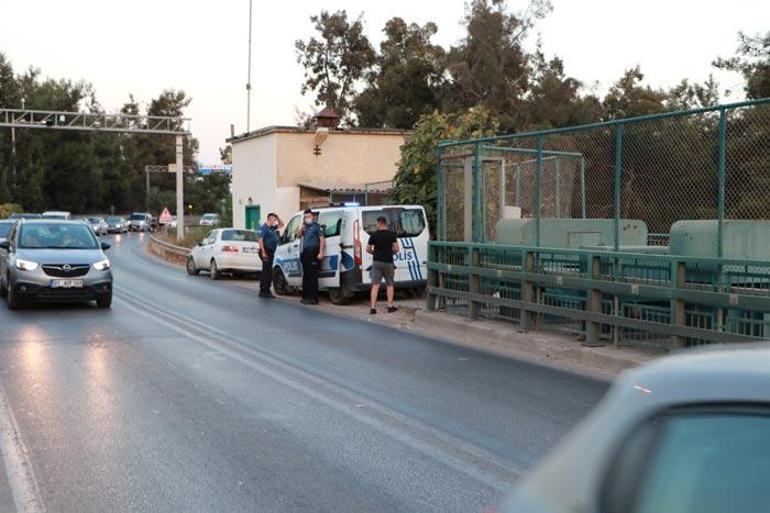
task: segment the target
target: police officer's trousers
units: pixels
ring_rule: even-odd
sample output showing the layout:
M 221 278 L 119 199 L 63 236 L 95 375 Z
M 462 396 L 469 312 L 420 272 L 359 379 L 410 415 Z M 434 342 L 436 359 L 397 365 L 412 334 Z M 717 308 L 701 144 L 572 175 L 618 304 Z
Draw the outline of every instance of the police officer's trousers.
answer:
M 320 248 L 318 247 L 304 249 L 301 255 L 301 259 L 303 271 L 302 288 L 302 295 L 304 300 L 316 302 L 318 297 L 318 277 L 321 262 L 318 259 Z

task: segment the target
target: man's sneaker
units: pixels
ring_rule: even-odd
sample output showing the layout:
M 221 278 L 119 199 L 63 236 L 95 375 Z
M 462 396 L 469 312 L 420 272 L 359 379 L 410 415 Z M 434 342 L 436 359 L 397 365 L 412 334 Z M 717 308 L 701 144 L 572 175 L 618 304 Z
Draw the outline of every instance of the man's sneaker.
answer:
M 372 315 L 377 314 L 377 310 L 374 308 L 370 308 L 370 312 L 369 310 L 370 315 Z
M 397 311 L 398 309 L 397 307 L 393 306 L 389 306 L 387 310 L 389 314 L 390 313 L 393 313 Z

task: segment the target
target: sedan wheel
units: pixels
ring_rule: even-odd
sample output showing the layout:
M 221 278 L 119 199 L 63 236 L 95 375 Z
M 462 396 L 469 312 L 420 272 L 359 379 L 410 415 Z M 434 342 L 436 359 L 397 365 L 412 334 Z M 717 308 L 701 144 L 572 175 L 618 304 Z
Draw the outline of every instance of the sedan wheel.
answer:
M 213 259 L 212 258 L 210 265 L 210 276 L 212 280 L 217 280 L 220 278 L 220 274 L 215 260 Z
M 192 258 L 191 256 L 187 258 L 186 267 L 187 273 L 194 276 L 199 274 L 199 270 L 196 268 L 193 257 Z

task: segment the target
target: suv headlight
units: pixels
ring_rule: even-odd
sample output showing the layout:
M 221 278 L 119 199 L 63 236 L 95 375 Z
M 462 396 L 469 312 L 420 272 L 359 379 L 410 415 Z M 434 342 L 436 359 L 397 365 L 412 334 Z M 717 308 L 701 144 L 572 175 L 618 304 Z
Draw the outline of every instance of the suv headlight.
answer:
M 21 259 L 17 258 L 15 262 L 17 269 L 28 271 L 32 271 L 38 268 L 39 264 L 35 262 Z
M 100 261 L 99 261 L 92 264 L 92 267 L 96 270 L 102 271 L 110 268 L 110 263 L 109 259 L 105 259 Z

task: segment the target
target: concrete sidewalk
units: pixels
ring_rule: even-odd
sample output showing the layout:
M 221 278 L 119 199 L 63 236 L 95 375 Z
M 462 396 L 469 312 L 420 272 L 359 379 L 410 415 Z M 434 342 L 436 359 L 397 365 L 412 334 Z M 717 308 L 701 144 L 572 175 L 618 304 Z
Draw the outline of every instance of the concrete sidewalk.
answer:
M 338 316 L 362 320 L 411 332 L 457 345 L 491 353 L 506 357 L 529 361 L 596 378 L 612 380 L 625 369 L 632 368 L 664 355 L 662 351 L 649 348 L 615 348 L 611 345 L 600 347 L 584 347 L 576 338 L 564 334 L 543 331 L 519 332 L 513 323 L 486 319 L 473 321 L 465 316 L 443 312 L 427 312 L 425 298 L 397 297 L 398 313 L 387 314 L 384 300 L 378 303 L 378 314 L 370 316 L 368 300 L 365 296 L 356 297 L 349 305 L 334 305 L 322 295 L 319 306 L 302 306 L 306 308 L 318 309 Z M 220 283 L 253 291 L 256 301 L 259 288 L 259 281 L 224 277 Z M 276 300 L 292 302 L 301 307 L 299 295 L 289 296 L 279 296 Z M 150 255 L 161 258 L 149 250 Z M 181 266 L 180 261 L 173 262 Z

